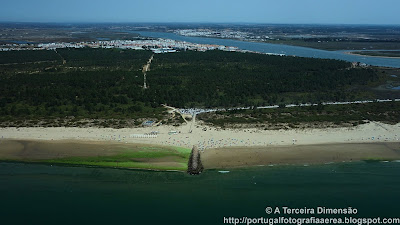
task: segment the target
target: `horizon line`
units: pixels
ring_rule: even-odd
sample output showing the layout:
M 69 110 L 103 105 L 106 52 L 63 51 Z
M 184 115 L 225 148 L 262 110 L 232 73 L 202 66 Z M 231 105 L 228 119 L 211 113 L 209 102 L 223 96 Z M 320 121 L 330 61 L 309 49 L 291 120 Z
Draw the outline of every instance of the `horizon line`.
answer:
M 241 25 L 248 24 L 271 25 L 344 25 L 370 26 L 400 26 L 400 24 L 379 24 L 367 23 L 363 24 L 351 23 L 289 23 L 255 22 L 209 22 L 205 21 L 199 22 L 176 22 L 178 21 L 172 22 L 112 22 L 108 21 L 102 22 L 87 22 L 83 21 L 77 22 L 78 21 L 72 22 L 52 22 L 46 21 L 48 22 L 26 21 L 0 21 L 0 24 L 243 24 Z

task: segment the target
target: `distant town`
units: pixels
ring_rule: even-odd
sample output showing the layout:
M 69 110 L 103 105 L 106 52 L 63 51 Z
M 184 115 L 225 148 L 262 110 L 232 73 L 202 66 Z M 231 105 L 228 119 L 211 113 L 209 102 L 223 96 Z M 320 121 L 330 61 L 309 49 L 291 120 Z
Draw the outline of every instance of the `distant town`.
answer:
M 1 46 L 0 51 L 23 50 L 54 50 L 60 48 L 118 48 L 123 49 L 146 50 L 150 50 L 156 53 L 168 53 L 175 52 L 179 50 L 189 50 L 200 51 L 215 50 L 232 51 L 236 51 L 239 49 L 237 47 L 233 47 L 220 45 L 200 44 L 196 44 L 182 41 L 177 41 L 169 39 L 163 39 L 159 39 L 151 40 L 109 40 L 105 41 L 83 42 L 72 43 L 60 42 L 34 44 L 25 43 L 5 44 Z
M 276 39 L 266 35 L 256 35 L 252 33 L 248 32 L 237 31 L 221 29 L 182 29 L 180 30 L 175 30 L 174 33 L 184 36 L 195 37 L 211 37 L 215 38 L 234 39 L 242 40 L 247 41 L 259 41 L 261 42 Z
M 158 38 L 153 40 L 113 40 L 101 41 L 79 42 L 58 42 L 33 44 L 29 43 L 22 43 L 6 44 L 0 45 L 0 51 L 9 51 L 32 50 L 54 50 L 62 48 L 105 48 L 112 49 L 110 48 L 141 50 L 150 50 L 157 54 L 162 53 L 170 53 L 189 50 L 194 51 L 200 51 L 217 50 L 234 52 L 253 53 L 272 55 L 285 56 L 285 54 L 267 53 L 263 53 L 246 50 L 242 50 L 237 47 L 220 45 L 204 44 L 199 44 L 182 41 Z

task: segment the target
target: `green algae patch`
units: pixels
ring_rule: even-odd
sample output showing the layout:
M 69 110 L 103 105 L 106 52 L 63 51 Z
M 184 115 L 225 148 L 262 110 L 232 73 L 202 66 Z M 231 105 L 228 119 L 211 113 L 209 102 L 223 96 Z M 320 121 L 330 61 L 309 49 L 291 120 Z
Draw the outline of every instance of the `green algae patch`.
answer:
M 92 166 L 120 168 L 149 169 L 156 170 L 172 170 L 187 171 L 187 164 L 190 154 L 190 150 L 185 148 L 166 146 L 135 144 L 108 143 L 102 142 L 81 142 L 59 141 L 38 141 L 16 140 L 7 140 L 1 143 L 2 149 L 0 153 L 0 160 L 7 161 L 34 163 L 57 164 L 71 165 Z
M 92 166 L 110 167 L 123 168 L 153 169 L 156 170 L 176 170 L 183 171 L 187 170 L 187 161 L 190 154 L 190 150 L 186 150 L 182 148 L 179 149 L 158 147 L 142 147 L 138 149 L 126 149 L 126 152 L 119 153 L 114 155 L 102 156 L 89 156 L 69 157 L 52 159 L 38 160 L 41 162 L 59 164 L 83 165 Z

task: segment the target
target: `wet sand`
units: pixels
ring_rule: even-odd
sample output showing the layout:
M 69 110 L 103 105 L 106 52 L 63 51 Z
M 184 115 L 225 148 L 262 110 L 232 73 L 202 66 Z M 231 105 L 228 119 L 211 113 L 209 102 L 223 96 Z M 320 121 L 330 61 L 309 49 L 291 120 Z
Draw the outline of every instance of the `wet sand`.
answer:
M 261 165 L 294 164 L 320 164 L 336 162 L 367 160 L 400 160 L 400 142 L 383 142 L 379 143 L 343 143 L 304 145 L 271 146 L 235 147 L 208 149 L 201 153 L 201 159 L 205 169 L 226 168 L 244 167 Z M 144 148 L 169 148 L 164 146 L 154 146 L 143 144 L 109 143 L 110 142 L 65 140 L 53 141 L 10 140 L 2 140 L 0 143 L 0 160 L 27 161 L 33 161 L 74 157 L 112 156 L 131 151 L 139 151 Z M 179 159 L 175 157 L 168 156 L 156 158 L 135 158 L 135 162 L 141 162 L 165 166 L 176 166 Z
M 246 147 L 248 148 L 239 147 L 212 149 L 208 149 L 201 155 L 204 167 L 207 169 L 220 168 L 228 168 L 264 165 L 291 164 L 320 164 L 338 162 L 344 162 L 366 160 L 400 160 L 400 142 L 387 142 L 385 143 L 357 143 L 335 144 L 302 145 L 282 146 L 260 147 Z
M 72 159 L 66 163 L 73 164 L 81 164 L 86 165 L 85 162 L 81 163 L 79 159 L 86 160 L 88 159 L 88 163 L 92 163 L 93 158 L 95 162 L 97 157 L 103 157 L 98 160 L 98 165 L 109 165 L 110 162 L 114 162 L 110 167 L 139 168 L 143 168 L 139 165 L 143 165 L 156 170 L 166 168 L 177 168 L 182 167 L 182 163 L 185 163 L 182 158 L 174 154 L 174 149 L 167 146 L 159 146 L 140 144 L 129 144 L 112 142 L 90 141 L 64 140 L 51 141 L 37 140 L 0 140 L 0 161 L 39 162 L 50 162 L 61 159 Z M 144 152 L 165 153 L 158 156 L 148 157 L 135 157 L 135 153 L 142 153 Z M 137 163 L 132 166 L 128 165 L 122 165 L 123 162 L 130 162 Z M 114 156 L 118 156 L 119 162 L 115 161 Z
M 59 140 L 60 141 L 50 141 L 14 140 L 2 140 L 0 143 L 0 159 L 13 159 L 17 160 L 32 159 L 32 160 L 39 159 L 52 159 L 68 157 L 112 156 L 123 152 L 129 148 L 135 149 L 133 148 L 144 147 L 140 144 L 129 144 L 123 145 L 119 143 L 112 143 L 100 142 Z

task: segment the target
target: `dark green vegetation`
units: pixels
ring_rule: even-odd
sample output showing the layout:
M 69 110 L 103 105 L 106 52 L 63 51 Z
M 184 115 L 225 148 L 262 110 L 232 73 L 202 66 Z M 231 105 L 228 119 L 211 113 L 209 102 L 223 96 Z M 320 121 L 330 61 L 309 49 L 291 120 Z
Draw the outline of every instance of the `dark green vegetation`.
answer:
M 372 89 L 375 90 L 377 94 L 378 93 L 385 93 L 385 96 L 387 96 L 390 98 L 399 98 L 399 90 L 394 89 L 392 88 L 400 86 L 400 68 L 380 68 L 379 71 L 379 76 L 381 77 L 380 82 L 376 83 L 377 87 Z
M 0 51 L 0 65 L 8 64 L 29 63 L 50 62 L 55 62 L 60 61 L 60 58 L 55 51 L 4 51 Z
M 112 49 L 101 49 L 86 48 L 82 49 L 57 49 L 57 51 L 62 58 L 66 60 L 66 66 L 92 67 L 96 67 L 100 66 L 104 69 L 113 70 L 132 71 L 133 75 L 142 75 L 140 72 L 141 68 L 152 54 L 150 51 L 136 51 L 132 50 Z
M 388 57 L 400 57 L 400 51 L 360 51 L 356 52 L 351 52 L 354 54 L 364 55 L 371 56 Z
M 346 101 L 382 98 L 399 98 L 399 91 L 385 90 L 372 89 L 383 84 L 389 79 L 399 79 L 388 76 L 385 71 L 374 68 L 352 68 L 348 62 L 334 60 L 272 56 L 257 54 L 217 51 L 197 52 L 189 51 L 172 54 L 156 54 L 147 76 L 147 83 L 150 88 L 143 90 L 143 80 L 142 67 L 153 54 L 149 51 L 139 51 L 115 49 L 87 49 L 57 49 L 57 51 L 34 51 L 0 52 L 0 122 L 2 126 L 89 126 L 112 127 L 130 127 L 140 125 L 144 119 L 161 120 L 165 123 L 178 123 L 177 118 L 173 119 L 168 117 L 161 105 L 165 103 L 177 107 L 225 107 L 250 106 L 331 101 Z
M 233 110 L 231 111 L 202 114 L 197 117 L 209 124 L 223 127 L 236 126 L 240 125 L 242 126 L 251 124 L 259 127 L 272 128 L 299 128 L 319 126 L 325 124 L 324 126 L 328 126 L 347 125 L 354 126 L 365 123 L 365 121 L 380 121 L 386 123 L 394 124 L 400 122 L 400 102 L 386 102 L 384 103 L 352 104 L 350 105 L 321 105 L 306 107 L 296 107 L 272 109 Z
M 175 54 L 156 55 L 152 64 L 151 70 L 148 74 L 148 80 L 151 88 L 147 90 L 146 94 L 159 103 L 165 102 L 178 107 L 191 107 L 195 106 L 210 107 L 252 106 L 288 103 L 309 102 L 315 103 L 330 100 L 339 101 L 361 99 L 373 99 L 375 94 L 365 89 L 370 83 L 379 81 L 379 76 L 373 69 L 351 68 L 349 63 L 343 61 L 293 57 L 270 56 L 266 55 L 216 51 L 200 52 L 187 51 Z
M 141 69 L 152 53 L 148 51 L 140 51 L 113 49 L 59 49 L 56 51 L 35 51 L 1 52 L 1 59 L 0 64 L 21 62 L 21 57 L 27 62 L 49 60 L 56 60 L 53 62 L 22 64 L 0 65 L 0 119 L 4 127 L 4 122 L 11 121 L 16 122 L 8 125 L 32 125 L 36 124 L 56 126 L 70 126 L 85 125 L 80 123 L 93 123 L 98 126 L 114 127 L 131 126 L 141 124 L 137 119 L 146 118 L 161 119 L 164 110 L 159 105 L 148 99 L 142 90 L 143 80 Z M 91 119 L 93 120 L 78 123 L 80 119 Z

